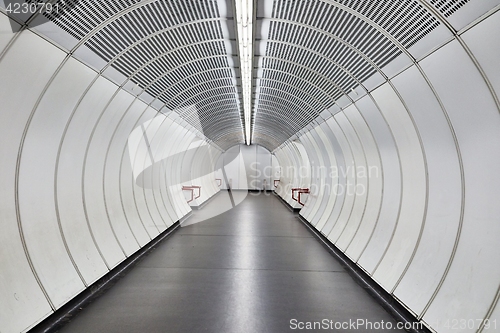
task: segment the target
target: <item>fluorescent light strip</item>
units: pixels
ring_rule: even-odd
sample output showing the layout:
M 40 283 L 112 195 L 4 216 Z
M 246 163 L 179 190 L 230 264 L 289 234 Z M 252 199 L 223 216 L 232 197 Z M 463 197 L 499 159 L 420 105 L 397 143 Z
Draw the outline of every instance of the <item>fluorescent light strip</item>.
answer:
M 245 135 L 247 145 L 251 145 L 251 125 L 252 103 L 252 89 L 253 45 L 253 0 L 235 0 L 236 6 L 236 15 L 238 34 L 238 38 L 240 61 L 240 65 L 242 85 Z

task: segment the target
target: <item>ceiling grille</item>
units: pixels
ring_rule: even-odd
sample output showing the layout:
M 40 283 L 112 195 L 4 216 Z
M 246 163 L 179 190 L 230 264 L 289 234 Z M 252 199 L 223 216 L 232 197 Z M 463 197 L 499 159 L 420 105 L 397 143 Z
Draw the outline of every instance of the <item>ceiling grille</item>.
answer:
M 139 0 L 102 1 L 86 0 L 66 0 L 66 7 L 63 15 L 53 15 L 49 17 L 52 21 L 80 41 L 97 27 L 102 27 L 84 43 L 85 45 L 140 87 L 151 95 L 163 102 L 168 109 L 175 111 L 184 119 L 221 147 L 227 147 L 229 143 L 220 141 L 232 138 L 228 146 L 244 142 L 241 119 L 242 114 L 235 70 L 228 60 L 228 54 L 222 30 L 221 19 L 216 0 L 152 1 L 144 4 Z M 119 13 L 119 17 L 107 22 Z
M 253 126 L 254 142 L 273 150 L 311 122 L 323 111 L 331 107 L 387 64 L 401 54 L 401 50 L 372 24 L 384 30 L 405 48 L 409 48 L 422 39 L 441 23 L 416 0 L 274 0 L 272 13 L 267 36 L 258 36 L 267 44 L 263 54 L 256 57 L 259 77 L 255 78 Z M 140 87 L 163 103 L 223 148 L 243 142 L 242 112 L 237 64 L 237 55 L 228 55 L 227 45 L 222 28 L 222 20 L 216 0 L 143 1 L 139 0 L 102 1 L 88 0 L 65 0 L 66 8 L 61 15 L 54 12 L 50 19 L 77 39 L 88 38 L 84 44 Z M 428 0 L 447 17 L 469 0 Z M 226 25 L 233 27 L 234 22 L 231 18 Z M 88 37 L 97 28 L 96 33 Z
M 377 68 L 382 68 L 401 54 L 401 50 L 389 39 L 375 28 L 371 23 L 375 24 L 389 33 L 405 48 L 411 47 L 439 25 L 439 21 L 415 0 L 389 1 L 359 0 L 274 0 L 272 16 L 270 20 L 268 36 L 261 36 L 267 43 L 265 54 L 259 58 L 259 69 L 262 77 L 257 78 L 254 125 L 254 133 L 267 133 L 261 136 L 255 135 L 255 141 L 265 146 L 272 151 L 318 117 L 321 112 L 331 107 L 341 98 L 377 72 Z M 355 15 L 349 11 L 359 13 L 362 17 Z
M 449 17 L 470 1 L 471 0 L 430 0 L 430 3 L 443 14 L 446 18 Z

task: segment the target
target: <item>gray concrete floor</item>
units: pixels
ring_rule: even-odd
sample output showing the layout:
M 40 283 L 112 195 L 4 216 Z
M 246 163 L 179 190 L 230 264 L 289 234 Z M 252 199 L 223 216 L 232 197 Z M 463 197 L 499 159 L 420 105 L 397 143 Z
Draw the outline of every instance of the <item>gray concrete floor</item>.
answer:
M 307 328 L 307 322 L 319 322 L 329 327 L 343 325 L 345 329 L 311 329 L 306 332 L 324 332 L 328 331 L 349 332 L 399 332 L 395 329 L 373 329 L 382 322 L 396 326 L 394 321 L 362 288 L 357 285 L 336 261 L 307 230 L 305 226 L 272 194 L 249 195 L 240 205 L 217 216 L 212 213 L 225 199 L 226 193 L 220 195 L 192 217 L 196 223 L 180 228 L 106 293 L 87 307 L 60 331 L 64 333 L 153 332 L 212 332 L 216 333 L 233 332 L 278 332 L 299 331 L 299 321 Z M 354 329 L 345 325 L 359 321 L 361 325 Z M 214 217 L 203 221 L 204 213 Z M 372 323 L 372 328 L 363 324 L 361 320 Z

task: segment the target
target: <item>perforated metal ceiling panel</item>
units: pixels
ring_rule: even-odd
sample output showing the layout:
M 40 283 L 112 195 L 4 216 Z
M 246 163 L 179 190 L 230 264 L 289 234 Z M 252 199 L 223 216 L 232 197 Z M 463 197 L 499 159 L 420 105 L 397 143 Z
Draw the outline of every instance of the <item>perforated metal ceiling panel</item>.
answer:
M 66 0 L 68 10 L 62 15 L 53 15 L 52 21 L 79 40 L 86 39 L 85 45 L 105 60 L 139 87 L 164 103 L 166 108 L 175 112 L 223 149 L 235 144 L 244 142 L 241 117 L 242 113 L 238 88 L 237 71 L 232 63 L 237 63 L 237 58 L 227 46 L 230 37 L 224 35 L 222 24 L 233 27 L 232 15 L 221 17 L 218 6 L 218 1 L 212 0 L 154 1 L 124 0 L 118 1 Z
M 430 0 L 429 2 L 441 12 L 445 17 L 449 17 L 459 9 L 469 2 L 471 0 Z
M 267 44 L 265 54 L 259 55 L 257 63 L 259 76 L 256 80 L 256 96 L 254 111 L 254 142 L 264 145 L 271 151 L 319 116 L 321 112 L 332 107 L 341 97 L 345 96 L 402 53 L 401 49 L 379 30 L 384 30 L 399 42 L 404 48 L 410 48 L 440 24 L 419 2 L 410 0 L 397 1 L 349 0 L 310 0 L 304 1 L 274 0 L 272 14 L 259 20 L 269 21 L 269 34 L 259 37 Z
M 360 87 L 386 65 L 438 27 L 441 23 L 422 5 L 423 0 L 380 1 L 372 0 L 255 0 L 258 25 L 267 29 L 256 29 L 255 37 L 261 47 L 257 47 L 254 63 L 252 131 L 254 143 L 261 144 L 272 151 L 313 121 L 325 110 L 340 105 L 339 100 L 350 100 L 349 92 Z M 143 90 L 164 103 L 167 109 L 172 110 L 224 149 L 244 141 L 240 71 L 235 40 L 232 0 L 124 0 L 107 2 L 90 0 L 66 0 L 67 9 L 63 15 L 52 14 L 51 20 L 96 53 Z M 429 0 L 429 4 L 433 6 L 445 17 L 451 16 L 470 0 Z M 230 13 L 221 15 L 220 4 L 227 7 L 223 12 Z M 233 30 L 228 37 L 227 27 Z

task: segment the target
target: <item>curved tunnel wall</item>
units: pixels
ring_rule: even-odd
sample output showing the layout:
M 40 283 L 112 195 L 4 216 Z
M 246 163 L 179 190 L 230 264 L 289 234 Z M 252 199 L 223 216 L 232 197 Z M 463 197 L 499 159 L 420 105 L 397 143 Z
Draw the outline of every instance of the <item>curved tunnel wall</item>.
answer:
M 0 234 L 0 332 L 22 332 L 35 325 L 191 211 L 182 192 L 182 185 L 201 185 L 203 190 L 198 205 L 219 191 L 212 168 L 221 152 L 174 113 L 164 114 L 125 90 L 31 31 L 24 30 L 20 34 L 0 34 L 0 109 L 1 147 L 0 206 L 2 230 Z M 7 17 L 0 13 L 0 23 L 6 32 L 10 29 Z
M 367 94 L 358 96 L 353 104 L 324 114 L 297 135 L 306 150 L 311 166 L 311 194 L 300 214 L 428 326 L 438 332 L 451 331 L 454 322 L 462 332 L 493 331 L 494 325 L 481 326 L 481 319 L 500 322 L 499 290 L 500 270 L 498 266 L 500 229 L 499 187 L 498 166 L 500 162 L 500 123 L 498 97 L 500 93 L 500 43 L 494 32 L 500 31 L 500 12 L 476 23 L 455 38 L 399 71 Z M 274 152 L 282 164 L 295 164 L 296 169 L 300 168 L 301 153 L 286 144 Z M 302 181 L 281 176 L 280 188 L 277 193 L 290 203 L 290 189 Z
M 277 194 L 281 196 L 288 204 L 294 208 L 302 208 L 298 201 L 292 198 L 292 189 L 301 188 L 308 188 L 310 184 L 310 165 L 307 153 L 305 152 L 303 144 L 295 141 L 293 142 L 288 142 L 279 150 L 274 152 L 279 164 L 281 171 L 280 178 L 275 190 Z M 294 195 L 297 197 L 298 193 Z
M 482 21 L 474 14 L 459 27 L 457 35 L 433 34 L 436 42 L 424 50 L 413 47 L 415 62 L 402 56 L 383 69 L 361 89 L 357 89 L 335 106 L 274 152 L 283 171 L 276 192 L 296 208 L 302 207 L 291 198 L 291 188 L 299 187 L 312 189 L 301 214 L 403 304 L 437 332 L 451 331 L 445 320 L 488 319 L 499 321 L 498 290 L 500 278 L 498 238 L 500 234 L 497 166 L 500 161 L 498 98 L 500 87 L 500 46 L 496 32 L 500 31 L 498 11 Z M 0 266 L 0 333 L 26 331 L 189 212 L 181 185 L 202 185 L 200 204 L 219 190 L 212 169 L 221 152 L 174 113 L 159 113 L 156 102 L 137 98 L 131 81 L 118 85 L 35 33 L 27 30 L 17 34 L 0 34 L 1 152 L 0 211 L 2 224 Z M 2 32 L 11 29 L 5 14 L 0 14 Z M 477 323 L 461 331 L 478 331 Z

